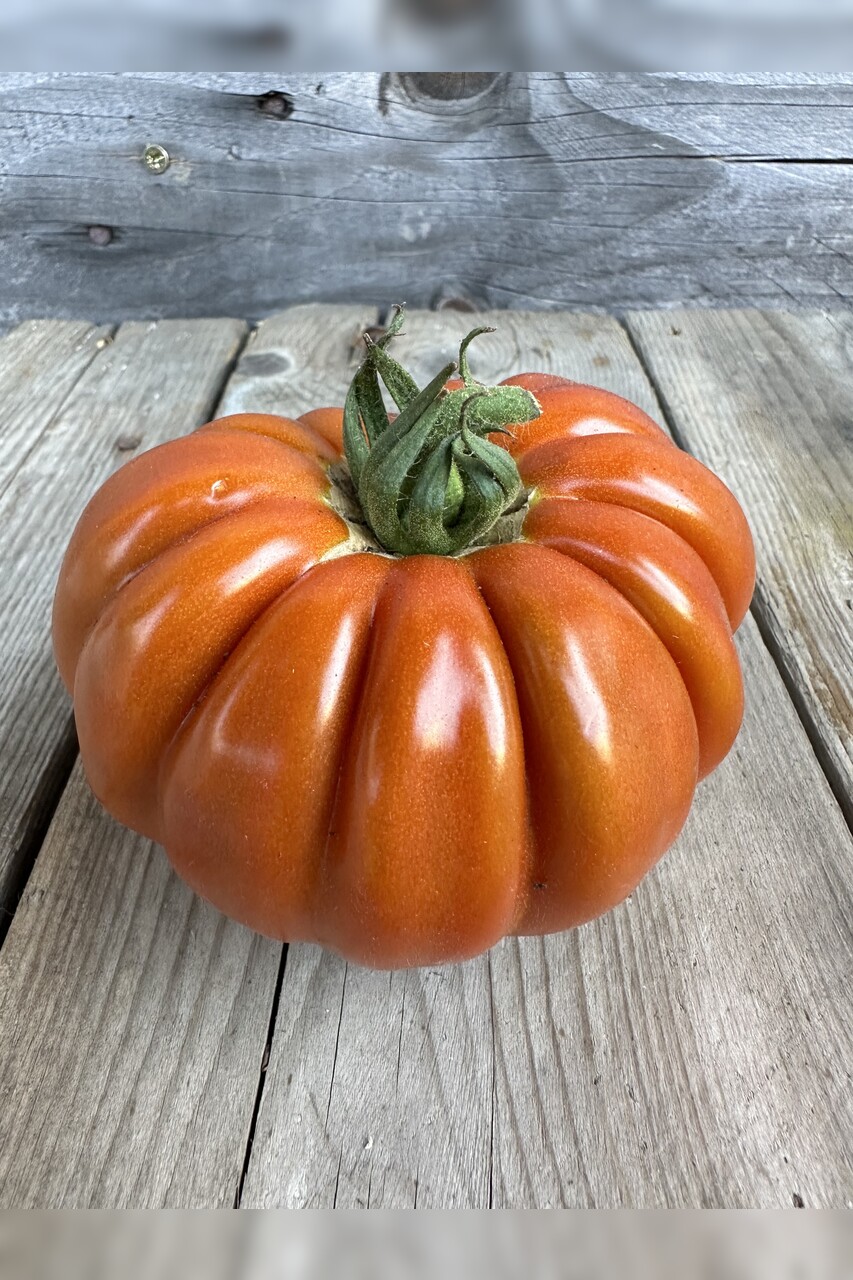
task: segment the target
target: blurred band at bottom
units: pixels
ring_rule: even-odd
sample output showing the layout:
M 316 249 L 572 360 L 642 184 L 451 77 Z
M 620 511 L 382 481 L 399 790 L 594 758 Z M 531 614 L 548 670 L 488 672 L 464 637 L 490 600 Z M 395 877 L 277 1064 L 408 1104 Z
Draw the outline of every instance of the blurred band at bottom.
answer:
M 853 1220 L 843 1211 L 800 1213 L 796 1209 L 763 1211 L 639 1210 L 578 1211 L 570 1215 L 537 1212 L 424 1210 L 417 1213 L 336 1211 L 328 1218 L 277 1210 L 230 1213 L 178 1211 L 148 1212 L 7 1211 L 0 1216 L 0 1275 L 5 1280 L 328 1280 L 428 1280 L 513 1280 L 520 1276 L 546 1280 L 768 1280 L 849 1280 L 853 1255 Z

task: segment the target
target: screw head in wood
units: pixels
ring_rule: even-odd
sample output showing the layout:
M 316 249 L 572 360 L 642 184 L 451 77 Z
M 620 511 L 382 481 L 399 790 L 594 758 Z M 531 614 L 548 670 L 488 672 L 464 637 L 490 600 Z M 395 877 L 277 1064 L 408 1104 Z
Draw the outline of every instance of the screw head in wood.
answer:
M 143 160 L 147 169 L 151 172 L 157 174 L 164 173 L 171 163 L 168 151 L 161 144 L 149 144 L 145 149 L 143 153 Z

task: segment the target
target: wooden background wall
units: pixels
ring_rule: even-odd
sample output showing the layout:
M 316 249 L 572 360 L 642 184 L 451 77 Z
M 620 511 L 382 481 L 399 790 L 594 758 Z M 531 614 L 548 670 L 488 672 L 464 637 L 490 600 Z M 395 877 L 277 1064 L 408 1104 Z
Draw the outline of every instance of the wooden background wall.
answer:
M 399 299 L 418 306 L 633 308 L 675 305 L 840 305 L 853 295 L 853 75 L 709 75 L 660 73 L 254 74 L 26 74 L 0 77 L 0 324 L 45 314 L 110 319 L 228 314 L 253 318 L 302 300 L 385 303 Z M 164 145 L 172 162 L 163 174 L 151 174 L 141 159 L 148 143 Z

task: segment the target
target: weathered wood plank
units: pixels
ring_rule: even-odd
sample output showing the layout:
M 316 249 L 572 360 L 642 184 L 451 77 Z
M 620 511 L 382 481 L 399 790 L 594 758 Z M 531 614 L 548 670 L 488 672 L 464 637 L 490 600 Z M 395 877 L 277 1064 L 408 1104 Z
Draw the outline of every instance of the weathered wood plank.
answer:
M 107 326 L 99 328 L 85 321 L 32 320 L 21 325 L 0 340 L 0 491 L 34 446 L 79 378 L 109 338 L 111 331 Z
M 246 328 L 240 321 L 218 320 L 125 325 L 86 369 L 0 494 L 0 629 L 4 656 L 0 685 L 0 907 L 11 907 L 33 835 L 41 827 L 46 809 L 70 766 L 73 746 L 69 703 L 54 668 L 50 643 L 50 609 L 56 577 L 67 540 L 86 501 L 109 472 L 139 449 L 186 431 L 209 415 Z
M 0 954 L 0 1205 L 36 1207 L 213 1207 L 233 1205 L 239 1183 L 279 963 L 280 947 L 228 921 L 179 882 L 160 848 L 117 825 L 98 805 L 77 765 Z
M 0 187 L 0 239 L 8 266 L 0 318 L 57 313 L 112 318 L 231 312 L 255 317 L 307 299 L 372 303 L 402 297 L 419 306 L 458 294 L 482 306 L 644 307 L 683 303 L 788 305 L 790 300 L 833 303 L 853 297 L 850 267 L 853 135 L 853 76 L 739 77 L 719 84 L 691 74 L 516 73 L 486 75 L 379 74 L 7 75 L 0 89 L 4 155 Z M 143 148 L 153 140 L 167 147 L 173 162 L 157 176 L 142 164 Z
M 313 946 L 290 946 L 270 1064 L 242 1202 L 243 1207 L 465 1207 L 488 1204 L 492 1060 L 488 963 L 481 961 L 452 968 L 377 974 L 348 964 Z
M 177 881 L 160 849 L 116 825 L 93 800 L 78 766 L 63 797 L 0 955 L 0 1204 L 47 1206 L 232 1205 L 238 1192 L 259 1081 L 282 948 L 225 920 Z M 74 484 L 94 486 L 117 433 L 137 432 L 139 449 L 208 415 L 241 333 L 241 326 L 226 321 L 157 326 L 132 326 L 120 331 L 107 368 L 98 367 L 58 420 L 62 435 L 48 455 L 54 459 L 87 405 L 90 425 L 75 447 Z M 376 319 L 374 310 L 317 307 L 298 310 L 261 330 L 222 404 L 226 412 L 236 395 L 260 406 L 271 364 L 258 364 L 257 351 L 278 353 L 277 369 L 291 372 L 286 408 L 299 413 L 319 380 L 335 399 L 346 389 L 353 334 Z M 56 494 L 44 485 L 29 507 L 44 519 Z M 163 378 L 159 411 L 147 416 L 158 370 Z
M 758 580 L 755 603 L 758 620 L 845 812 L 853 826 L 853 399 L 853 318 L 849 313 L 821 314 L 676 312 L 664 318 L 645 313 L 628 318 L 629 325 L 657 383 L 675 429 L 688 448 L 723 473 L 745 505 L 758 547 Z
M 295 418 L 313 408 L 342 404 L 350 381 L 365 352 L 360 335 L 377 321 L 377 309 L 373 306 L 334 307 L 307 303 L 265 320 L 253 332 L 229 380 L 218 409 L 220 415 L 246 411 L 271 412 Z
M 772 661 L 749 619 L 740 639 L 747 679 L 747 718 L 735 751 L 700 791 L 687 830 L 663 864 L 620 909 L 586 929 L 553 939 L 508 941 L 470 965 L 392 975 L 366 972 L 311 948 L 291 947 L 244 1193 L 244 1205 L 598 1205 L 837 1205 L 853 1204 L 851 1096 L 847 1071 L 853 1048 L 847 989 L 853 950 L 849 834 Z M 603 382 L 654 409 L 652 392 L 624 332 L 613 321 L 574 316 L 504 315 L 500 334 L 479 343 L 479 377 L 535 366 Z M 464 331 L 481 316 L 410 317 L 410 343 L 432 325 L 424 367 L 437 367 Z
M 495 333 L 482 335 L 473 341 L 468 351 L 472 375 L 485 383 L 494 383 L 514 372 L 544 370 L 628 396 L 649 414 L 660 416 L 655 394 L 639 367 L 635 352 L 620 322 L 616 318 L 572 313 L 527 314 L 498 311 L 471 313 L 449 310 L 440 313 L 408 310 L 403 334 L 394 340 L 393 353 L 421 384 L 433 377 L 443 365 L 457 358 L 461 340 L 476 326 L 493 326 Z

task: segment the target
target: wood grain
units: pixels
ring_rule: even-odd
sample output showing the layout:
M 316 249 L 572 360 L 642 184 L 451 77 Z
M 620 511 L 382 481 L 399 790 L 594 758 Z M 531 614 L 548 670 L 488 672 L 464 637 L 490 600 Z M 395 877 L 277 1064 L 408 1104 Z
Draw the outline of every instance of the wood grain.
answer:
M 242 1201 L 243 1207 L 465 1207 L 488 1204 L 493 1071 L 488 960 L 440 969 L 379 974 L 353 966 L 315 947 L 290 946 L 266 1085 Z
M 671 305 L 830 303 L 851 299 L 853 76 L 719 77 L 669 73 L 309 74 L 8 74 L 0 87 L 5 158 L 0 179 L 0 236 L 7 268 L 0 320 L 44 314 L 113 318 L 232 313 L 256 317 L 305 300 L 374 304 L 402 298 L 422 307 L 456 295 L 482 307 L 576 307 L 590 309 Z M 163 174 L 151 174 L 141 160 L 151 141 L 165 145 L 173 161 Z M 285 94 L 292 111 L 270 112 L 269 93 Z M 90 237 L 91 227 L 108 227 L 109 244 Z
M 362 333 L 377 322 L 376 307 L 355 306 L 349 307 L 305 304 L 261 322 L 252 333 L 229 380 L 218 409 L 219 415 L 249 411 L 277 413 L 295 418 L 312 408 L 342 404 L 351 379 L 363 356 Z
M 662 865 L 623 906 L 592 926 L 547 940 L 509 940 L 469 965 L 391 975 L 360 970 L 316 949 L 291 946 L 244 1193 L 245 1205 L 507 1206 L 586 1205 L 736 1206 L 853 1205 L 853 1120 L 848 1066 L 853 1050 L 848 984 L 853 952 L 850 836 L 773 662 L 749 618 L 740 639 L 747 681 L 747 718 L 734 752 L 700 790 L 687 829 Z M 506 360 L 606 382 L 653 410 L 653 395 L 624 331 L 612 321 L 587 317 L 504 315 L 500 335 L 480 343 L 480 376 Z M 449 314 L 433 318 L 423 366 L 437 368 L 462 331 L 481 318 Z M 407 326 L 411 343 L 423 336 L 426 318 L 412 314 Z
M 280 956 L 280 947 L 225 919 L 178 881 L 160 848 L 120 827 L 99 807 L 77 765 L 0 953 L 0 1205 L 34 1207 L 219 1207 L 233 1204 L 240 1179 Z
M 111 328 L 94 326 L 86 321 L 31 320 L 21 325 L 0 340 L 0 491 L 35 446 L 79 378 L 111 336 Z
M 106 475 L 140 449 L 186 431 L 207 418 L 246 330 L 241 321 L 218 320 L 125 325 L 87 368 L 42 429 L 0 495 L 0 629 L 4 658 L 0 679 L 0 904 L 8 913 L 31 853 L 32 836 L 39 833 L 70 767 L 74 749 L 70 704 L 55 671 L 50 644 L 50 610 L 56 578 L 68 538 L 84 505 Z M 42 349 L 39 382 L 45 387 L 51 363 L 49 347 Z
M 848 314 L 735 312 L 710 315 L 678 311 L 663 319 L 650 314 L 631 316 L 627 322 L 656 381 L 674 429 L 687 448 L 722 473 L 744 504 L 758 545 L 758 580 L 754 610 L 845 814 L 853 827 L 853 431 L 853 318 Z
M 590 383 L 627 396 L 647 412 L 660 418 L 659 404 L 638 362 L 631 341 L 617 318 L 573 313 L 508 313 L 504 311 L 470 313 L 447 310 L 439 313 L 408 309 L 403 334 L 393 341 L 393 354 L 421 384 L 433 377 L 445 364 L 457 358 L 461 340 L 476 326 L 492 326 L 496 332 L 479 336 L 472 343 L 468 352 L 473 377 L 488 384 L 497 382 L 514 372 L 544 370 L 584 383 Z

